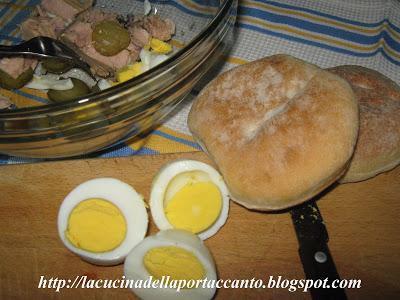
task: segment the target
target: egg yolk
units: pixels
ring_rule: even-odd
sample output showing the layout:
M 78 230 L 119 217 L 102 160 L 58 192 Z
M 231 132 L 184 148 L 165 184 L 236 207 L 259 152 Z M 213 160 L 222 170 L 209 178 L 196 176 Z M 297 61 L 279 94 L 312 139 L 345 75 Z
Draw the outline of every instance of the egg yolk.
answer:
M 99 199 L 89 199 L 81 202 L 75 206 L 69 216 L 67 229 L 65 233 L 66 238 L 76 247 L 91 252 L 104 252 L 113 250 L 121 244 L 125 238 L 127 229 L 126 221 L 119 208 L 107 200 Z
M 117 71 L 116 76 L 118 82 L 124 82 L 129 80 L 143 73 L 143 65 L 141 62 L 137 62 L 133 64 L 125 67 Z
M 212 181 L 190 182 L 190 181 L 176 192 L 168 202 L 165 208 L 165 213 L 168 220 L 174 228 L 183 229 L 194 233 L 198 233 L 205 230 L 215 223 L 221 212 L 222 206 L 222 197 L 219 189 Z
M 151 38 L 150 43 L 150 48 L 155 52 L 161 54 L 166 54 L 172 51 L 172 46 L 169 44 L 165 42 L 155 38 Z
M 164 276 L 170 276 L 171 279 L 176 280 L 199 280 L 204 278 L 206 274 L 204 267 L 197 257 L 189 251 L 179 247 L 173 246 L 165 246 L 163 247 L 157 247 L 150 250 L 146 253 L 143 259 L 143 262 L 146 269 L 155 279 L 160 279 Z

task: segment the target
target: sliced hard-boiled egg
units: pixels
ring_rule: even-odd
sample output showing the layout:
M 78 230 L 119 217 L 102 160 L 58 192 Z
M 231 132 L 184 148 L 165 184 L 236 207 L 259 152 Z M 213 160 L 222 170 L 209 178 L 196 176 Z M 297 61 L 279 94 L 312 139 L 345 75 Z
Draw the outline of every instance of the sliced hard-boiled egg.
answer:
M 229 210 L 229 193 L 221 175 L 211 166 L 202 162 L 193 160 L 179 160 L 169 164 L 162 168 L 153 181 L 150 199 L 151 214 L 156 225 L 160 230 L 170 229 L 172 228 L 183 229 L 199 235 L 200 239 L 207 239 L 213 235 L 225 224 Z
M 104 79 L 100 79 L 97 84 L 98 87 L 101 91 L 109 88 L 113 86 L 112 85 L 109 80 Z
M 58 216 L 58 230 L 61 240 L 68 249 L 90 263 L 101 265 L 114 265 L 122 262 L 130 251 L 143 239 L 147 231 L 148 217 L 143 198 L 129 185 L 117 179 L 111 178 L 98 178 L 84 182 L 71 191 L 62 202 Z
M 148 15 L 151 11 L 152 10 L 151 3 L 150 4 L 149 0 L 144 0 L 144 15 Z
M 130 65 L 128 65 L 120 69 L 116 73 L 116 78 L 117 82 L 114 84 L 118 84 L 129 80 L 149 70 L 169 58 L 167 55 L 148 50 L 144 48 L 140 51 L 140 62 L 136 62 Z M 171 46 L 164 42 L 158 41 L 167 45 L 163 45 L 157 42 L 153 42 L 153 46 L 157 48 L 161 52 L 166 53 L 168 46 L 171 47 Z
M 208 249 L 197 236 L 184 230 L 171 229 L 160 231 L 155 235 L 146 238 L 131 251 L 127 257 L 124 264 L 124 273 L 126 278 L 132 282 L 137 283 L 143 283 L 142 285 L 138 284 L 131 285 L 133 292 L 142 299 L 146 300 L 153 299 L 191 299 L 195 300 L 200 299 L 211 299 L 216 291 L 215 285 L 207 285 L 207 281 L 215 281 L 217 277 L 215 265 L 212 257 Z M 154 283 L 148 287 L 143 284 L 147 281 Z
M 124 82 L 129 80 L 141 74 L 145 71 L 143 67 L 143 63 L 139 62 L 137 62 L 135 63 L 127 66 L 117 71 L 116 77 L 118 82 Z
M 144 71 L 146 71 L 154 67 L 169 58 L 169 56 L 164 54 L 160 54 L 147 50 L 144 48 L 140 51 L 139 55 L 140 59 L 143 64 Z
M 155 38 L 151 38 L 150 43 L 150 48 L 155 52 L 161 54 L 167 54 L 171 52 L 172 50 L 172 46 L 169 44 L 165 42 Z
M 34 74 L 32 79 L 29 83 L 25 85 L 25 87 L 33 89 L 42 90 L 46 90 L 50 89 L 57 90 L 68 90 L 73 88 L 73 84 L 70 78 L 64 79 L 59 79 L 59 76 L 51 74 L 47 75 L 41 75 L 41 76 Z

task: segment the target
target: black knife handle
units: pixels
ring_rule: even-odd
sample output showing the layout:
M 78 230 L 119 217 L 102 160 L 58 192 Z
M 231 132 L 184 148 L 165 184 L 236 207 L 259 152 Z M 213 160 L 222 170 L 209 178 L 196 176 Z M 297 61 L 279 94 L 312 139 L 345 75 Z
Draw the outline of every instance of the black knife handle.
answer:
M 300 246 L 299 252 L 305 274 L 307 279 L 312 279 L 315 285 L 316 281 L 322 284 L 317 288 L 311 287 L 310 290 L 311 296 L 313 300 L 319 300 L 323 299 L 332 300 L 341 300 L 347 299 L 344 289 L 338 287 L 340 278 L 333 260 L 328 247 L 326 243 L 322 243 L 318 244 L 314 243 L 309 243 L 306 245 Z M 338 280 L 335 283 L 338 288 L 333 288 L 332 285 L 334 280 Z M 323 288 L 323 284 L 325 284 L 325 288 Z
M 305 274 L 307 279 L 313 280 L 314 284 L 310 291 L 313 300 L 338 300 L 347 299 L 344 289 L 340 288 L 332 288 L 333 280 L 341 280 L 328 247 L 329 236 L 321 214 L 314 199 L 291 209 L 291 215 L 295 230 L 299 243 L 299 253 Z M 322 280 L 322 285 L 314 287 L 317 280 L 320 284 Z M 340 282 L 336 281 L 336 286 Z

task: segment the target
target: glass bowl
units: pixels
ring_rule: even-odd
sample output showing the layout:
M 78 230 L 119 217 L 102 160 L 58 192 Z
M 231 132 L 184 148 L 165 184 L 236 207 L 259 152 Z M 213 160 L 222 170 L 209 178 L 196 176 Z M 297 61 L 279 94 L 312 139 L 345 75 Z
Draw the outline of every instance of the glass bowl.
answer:
M 237 7 L 237 0 L 182 0 L 174 1 L 167 0 L 163 1 L 149 1 L 161 16 L 175 20 L 177 30 L 174 40 L 176 45 L 184 45 L 172 57 L 148 71 L 126 82 L 89 96 L 58 104 L 52 104 L 35 107 L 22 108 L 0 113 L 0 153 L 14 156 L 44 158 L 69 157 L 88 153 L 105 148 L 148 131 L 171 111 L 186 96 L 205 73 L 221 60 L 221 56 L 231 43 Z M 100 5 L 106 9 L 119 9 L 118 5 L 125 1 L 97 1 L 96 5 Z M 137 5 L 142 9 L 143 1 L 136 1 Z

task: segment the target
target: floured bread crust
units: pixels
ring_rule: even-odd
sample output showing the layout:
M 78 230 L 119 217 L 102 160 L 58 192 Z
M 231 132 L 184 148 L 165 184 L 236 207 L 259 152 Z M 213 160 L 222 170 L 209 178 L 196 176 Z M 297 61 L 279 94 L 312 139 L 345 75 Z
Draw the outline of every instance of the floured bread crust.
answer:
M 397 84 L 378 72 L 364 67 L 348 65 L 327 69 L 340 76 L 348 81 L 351 85 L 359 102 L 360 112 L 360 128 L 358 140 L 353 158 L 349 168 L 344 177 L 339 180 L 342 182 L 354 182 L 368 179 L 380 173 L 390 170 L 400 163 L 400 88 Z
M 192 133 L 218 167 L 229 187 L 232 199 L 250 209 L 265 210 L 276 210 L 286 208 L 303 202 L 316 194 L 339 178 L 345 170 L 353 152 L 358 132 L 358 106 L 351 87 L 346 81 L 335 75 L 303 61 L 287 55 L 275 55 L 237 67 L 218 76 L 205 87 L 194 102 L 189 115 L 188 124 Z

